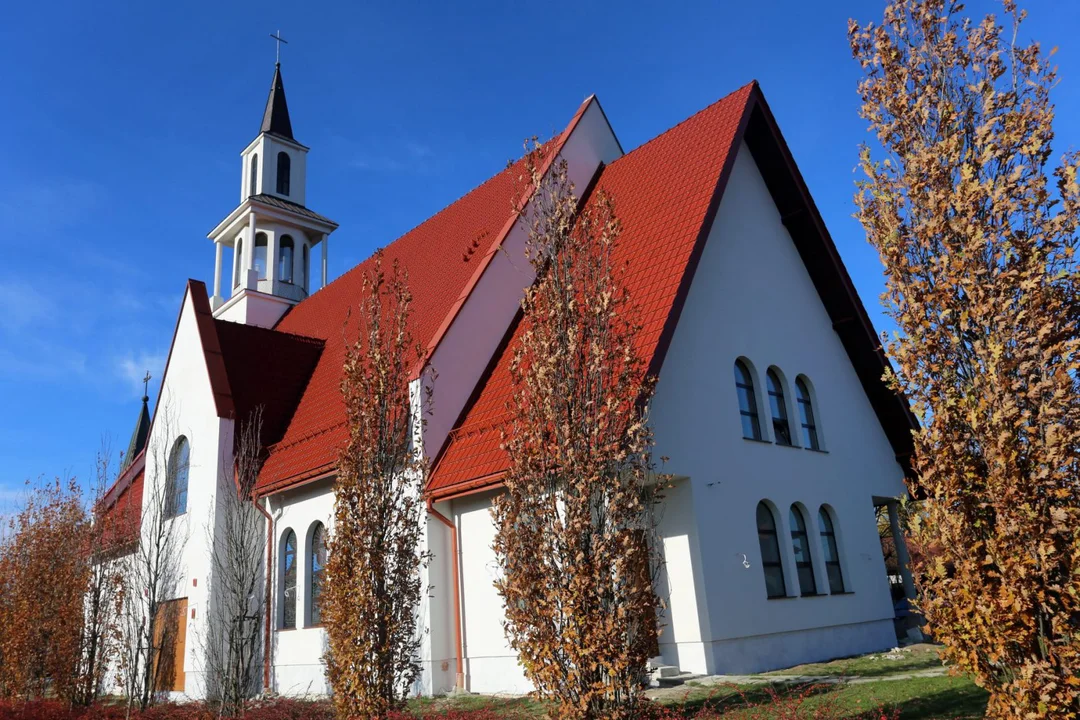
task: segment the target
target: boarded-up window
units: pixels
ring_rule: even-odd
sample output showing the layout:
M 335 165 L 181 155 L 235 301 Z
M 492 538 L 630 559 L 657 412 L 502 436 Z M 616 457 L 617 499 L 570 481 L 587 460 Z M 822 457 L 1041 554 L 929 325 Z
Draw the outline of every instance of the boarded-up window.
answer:
M 182 598 L 162 603 L 158 608 L 154 626 L 154 644 L 157 649 L 154 661 L 154 686 L 157 691 L 166 691 L 183 692 L 185 688 L 184 662 L 186 643 L 186 632 L 187 598 Z

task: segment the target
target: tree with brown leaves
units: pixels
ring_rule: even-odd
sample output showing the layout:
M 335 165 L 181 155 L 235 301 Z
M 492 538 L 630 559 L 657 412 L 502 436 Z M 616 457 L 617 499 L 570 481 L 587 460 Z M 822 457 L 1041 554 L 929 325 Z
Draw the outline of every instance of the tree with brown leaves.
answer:
M 381 251 L 376 253 L 374 266 L 365 276 L 356 339 L 347 342 L 341 388 L 347 413 L 349 441 L 340 453 L 335 491 L 335 512 L 320 608 L 328 639 L 327 670 L 338 718 L 379 718 L 402 706 L 420 671 L 418 613 L 422 589 L 421 570 L 428 556 L 420 551 L 423 512 L 422 497 L 426 473 L 420 442 L 423 400 L 410 401 L 410 371 L 423 356 L 421 347 L 413 341 L 409 327 L 411 298 L 406 272 L 395 263 L 389 275 L 383 270 Z
M 581 209 L 562 160 L 558 158 L 544 174 L 538 147 L 525 161 L 531 201 L 522 211 L 528 230 L 527 255 L 538 277 L 524 296 L 521 343 L 513 349 L 511 421 L 502 439 L 510 460 L 504 491 L 494 500 L 495 550 L 503 574 L 496 584 L 505 604 L 507 635 L 538 695 L 555 702 L 560 718 L 628 718 L 636 715 L 646 663 L 657 634 L 657 599 L 652 589 L 654 510 L 658 498 L 649 455 L 652 439 L 644 409 L 653 389 L 635 345 L 634 307 L 620 281 L 613 257 L 619 233 L 612 198 L 600 191 Z
M 1076 153 L 1054 160 L 1051 150 L 1055 72 L 1038 43 L 1018 42 L 1023 14 L 1012 0 L 1003 3 L 1005 22 L 992 15 L 976 22 L 959 16 L 963 6 L 951 0 L 891 0 L 881 25 L 849 23 L 851 47 L 865 74 L 859 86 L 863 116 L 878 137 L 880 152 L 863 147 L 857 215 L 885 265 L 888 283 L 885 301 L 899 331 L 887 348 L 898 369 L 890 384 L 909 398 L 923 426 L 915 435 L 916 494 L 926 497 L 912 532 L 920 545 L 938 549 L 916 567 L 922 597 L 919 605 L 935 637 L 945 643 L 944 658 L 992 692 L 988 713 L 992 717 L 1076 717 L 1080 712 L 1080 279 L 1075 256 L 1080 208 Z
M 26 699 L 41 698 L 49 694 L 72 702 L 78 698 L 81 688 L 78 678 L 83 647 L 81 641 L 84 617 L 84 596 L 89 569 L 86 529 L 89 521 L 75 480 L 64 482 L 57 480 L 30 487 L 25 504 L 10 522 L 10 533 L 0 545 L 0 648 L 0 697 Z

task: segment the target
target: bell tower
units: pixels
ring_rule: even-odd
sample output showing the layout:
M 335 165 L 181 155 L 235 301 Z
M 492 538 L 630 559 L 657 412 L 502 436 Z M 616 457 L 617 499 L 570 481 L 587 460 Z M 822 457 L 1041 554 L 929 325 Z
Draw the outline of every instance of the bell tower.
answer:
M 285 95 L 280 63 L 276 63 L 270 90 L 258 134 L 241 153 L 240 204 L 207 235 L 215 246 L 214 291 L 211 304 L 215 317 L 267 327 L 272 326 L 288 308 L 313 293 L 312 268 L 316 246 L 322 251 L 319 265 L 320 287 L 327 283 L 327 259 L 328 237 L 339 225 L 306 207 L 306 162 L 309 149 L 295 139 Z M 223 268 L 223 251 L 226 246 L 233 249 L 232 269 Z M 227 299 L 222 294 L 223 283 L 231 290 Z

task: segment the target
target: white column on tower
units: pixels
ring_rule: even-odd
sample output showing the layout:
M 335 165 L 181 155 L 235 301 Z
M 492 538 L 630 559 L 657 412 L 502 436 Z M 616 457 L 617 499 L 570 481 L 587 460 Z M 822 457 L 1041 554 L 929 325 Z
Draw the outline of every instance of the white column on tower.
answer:
M 253 211 L 249 213 L 248 236 L 243 248 L 243 263 L 241 267 L 241 282 L 245 288 L 257 289 L 257 285 L 254 286 L 249 282 L 250 272 L 253 268 L 254 248 L 256 232 L 256 215 Z
M 214 283 L 214 289 L 212 301 L 212 306 L 215 310 L 223 301 L 221 294 L 221 278 L 223 250 L 221 241 L 215 241 L 215 260 Z
M 321 256 L 321 287 L 325 287 L 327 285 L 328 275 L 328 234 L 324 233 L 321 240 L 322 251 Z

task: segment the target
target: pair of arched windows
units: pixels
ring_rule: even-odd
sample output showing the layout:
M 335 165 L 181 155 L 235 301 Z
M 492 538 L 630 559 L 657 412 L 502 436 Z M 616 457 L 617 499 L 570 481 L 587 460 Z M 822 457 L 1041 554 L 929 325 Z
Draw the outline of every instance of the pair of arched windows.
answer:
M 327 542 L 325 526 L 319 521 L 312 526 L 308 539 L 308 557 L 306 583 L 308 594 L 306 627 L 321 624 L 321 597 L 324 584 L 324 575 L 327 557 Z M 291 528 L 286 531 L 282 543 L 282 578 L 281 583 L 282 629 L 293 629 L 297 627 L 298 563 L 298 549 L 296 533 Z
M 768 598 L 787 597 L 783 558 L 777 520 L 773 510 L 765 500 L 757 505 L 757 529 Z M 800 507 L 794 503 L 789 510 L 790 534 L 800 594 L 805 596 L 818 595 L 809 536 L 806 520 Z M 834 522 L 830 510 L 823 504 L 818 512 L 820 538 L 823 556 L 826 567 L 830 594 L 845 593 Z
M 190 445 L 186 437 L 180 436 L 175 442 L 167 461 L 165 493 L 165 512 L 167 517 L 174 517 L 187 512 L 188 481 L 190 462 Z
M 291 235 L 283 235 L 279 243 L 278 260 L 278 281 L 289 283 L 294 283 L 294 260 L 295 244 Z M 268 239 L 266 233 L 258 232 L 255 239 L 253 259 L 253 265 L 257 272 L 259 281 L 267 279 L 267 267 Z M 241 279 L 241 272 L 243 253 L 243 239 L 237 239 L 235 249 L 234 272 L 234 287 L 239 286 Z M 309 262 L 308 248 L 305 242 L 302 246 L 303 273 L 306 288 Z
M 748 364 L 739 358 L 734 365 L 734 374 L 743 434 L 746 439 L 763 440 L 754 376 Z M 773 435 L 777 444 L 794 445 L 785 392 L 785 385 L 776 367 L 770 367 L 766 374 L 769 410 Z M 801 375 L 796 378 L 795 385 L 802 446 L 808 449 L 821 450 L 808 379 Z

